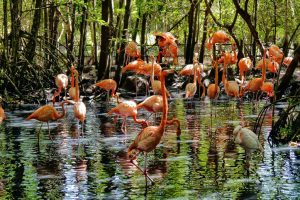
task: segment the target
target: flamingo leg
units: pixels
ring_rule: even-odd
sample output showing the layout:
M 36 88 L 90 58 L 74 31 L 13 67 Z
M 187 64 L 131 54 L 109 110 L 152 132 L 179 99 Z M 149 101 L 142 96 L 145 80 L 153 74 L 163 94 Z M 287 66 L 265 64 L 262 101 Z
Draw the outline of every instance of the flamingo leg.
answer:
M 105 101 L 109 102 L 109 89 L 107 92 L 107 100 Z
M 49 138 L 50 139 L 53 141 L 53 139 L 50 133 L 50 131 L 49 122 L 47 121 L 48 130 Z
M 146 182 L 147 184 L 147 177 L 149 179 L 151 183 L 155 183 L 154 182 L 148 175 L 147 170 L 147 154 L 148 153 L 144 152 L 144 158 L 145 156 L 144 161 L 145 159 L 144 168 L 144 173 Z
M 141 169 L 141 167 L 134 163 L 133 160 L 130 160 L 131 163 L 140 171 L 144 174 L 146 174 L 145 175 L 154 185 L 154 181 L 149 177 L 149 175 L 144 173 L 144 171 L 145 170 Z
M 84 127 L 84 122 L 82 122 L 81 133 L 82 137 L 83 135 L 84 131 L 83 133 L 84 129 L 83 131 Z

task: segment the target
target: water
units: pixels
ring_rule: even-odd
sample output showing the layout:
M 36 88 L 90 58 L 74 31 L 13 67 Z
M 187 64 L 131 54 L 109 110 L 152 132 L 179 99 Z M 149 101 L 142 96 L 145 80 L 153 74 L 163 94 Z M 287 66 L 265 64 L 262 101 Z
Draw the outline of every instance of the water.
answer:
M 50 127 L 53 141 L 49 140 L 47 126 L 43 124 L 40 135 L 40 142 L 36 137 L 40 127 L 40 122 L 23 120 L 38 107 L 31 105 L 6 108 L 7 120 L 0 126 L 0 180 L 4 182 L 5 188 L 0 194 L 0 199 L 139 199 L 297 199 L 300 195 L 300 149 L 286 147 L 271 148 L 266 139 L 272 120 L 271 110 L 267 112 L 267 116 L 262 128 L 260 141 L 264 148 L 263 153 L 255 152 L 249 161 L 245 161 L 245 151 L 239 146 L 233 143 L 232 129 L 239 123 L 252 127 L 258 114 L 265 102 L 255 103 L 239 103 L 235 101 L 219 101 L 214 103 L 213 110 L 209 101 L 184 101 L 180 99 L 173 99 L 170 103 L 169 117 L 176 116 L 181 122 L 182 135 L 178 141 L 176 137 L 176 127 L 169 126 L 156 150 L 148 154 L 148 170 L 150 177 L 154 179 L 155 184 L 146 186 L 144 177 L 125 157 L 127 148 L 141 129 L 139 125 L 134 124 L 132 119 L 127 120 L 128 134 L 124 134 L 120 131 L 121 120 L 115 125 L 111 117 L 106 116 L 107 109 L 115 105 L 102 102 L 87 103 L 87 118 L 83 128 L 84 134 L 80 137 L 81 126 L 73 117 L 72 106 L 67 106 L 67 116 L 59 121 L 50 123 Z M 143 156 L 141 153 L 138 160 L 138 165 L 144 167 Z M 138 118 L 147 118 L 149 114 L 142 110 Z M 148 119 L 154 122 L 154 115 Z

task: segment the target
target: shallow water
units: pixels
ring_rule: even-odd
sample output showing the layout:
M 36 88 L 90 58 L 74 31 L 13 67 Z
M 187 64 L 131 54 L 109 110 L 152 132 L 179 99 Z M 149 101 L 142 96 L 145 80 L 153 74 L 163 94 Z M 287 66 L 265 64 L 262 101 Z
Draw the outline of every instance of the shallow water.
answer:
M 245 161 L 245 150 L 233 143 L 232 130 L 239 123 L 252 127 L 258 114 L 265 102 L 253 103 L 230 101 L 216 101 L 211 109 L 210 101 L 172 99 L 170 102 L 169 117 L 175 116 L 180 120 L 182 132 L 180 139 L 176 139 L 176 128 L 172 126 L 167 127 L 166 132 L 161 142 L 154 151 L 148 154 L 148 170 L 150 177 L 154 179 L 155 184 L 146 186 L 144 176 L 127 160 L 126 155 L 127 148 L 141 129 L 139 125 L 134 124 L 132 119 L 127 120 L 128 134 L 123 134 L 120 129 L 121 120 L 115 125 L 112 118 L 105 114 L 109 108 L 113 107 L 114 103 L 97 102 L 87 103 L 87 117 L 86 122 L 83 126 L 83 135 L 79 136 L 82 127 L 73 117 L 72 107 L 67 105 L 67 116 L 59 121 L 50 123 L 51 134 L 54 141 L 49 140 L 46 123 L 42 126 L 39 141 L 37 135 L 41 123 L 34 120 L 28 121 L 23 120 L 38 107 L 33 105 L 6 108 L 7 120 L 0 126 L 0 179 L 4 184 L 4 191 L 0 191 L 0 198 L 7 199 L 142 199 L 289 199 L 297 199 L 300 195 L 300 149 L 285 147 L 271 148 L 266 139 L 272 123 L 272 112 L 268 111 L 262 129 L 262 133 L 259 137 L 265 151 L 253 153 L 250 160 Z M 139 118 L 146 118 L 150 115 L 143 109 L 139 114 Z M 137 161 L 140 166 L 144 166 L 142 153 Z M 156 117 L 150 116 L 149 120 L 153 123 Z M 278 109 L 285 106 L 279 104 Z M 156 123 L 160 120 L 158 116 Z

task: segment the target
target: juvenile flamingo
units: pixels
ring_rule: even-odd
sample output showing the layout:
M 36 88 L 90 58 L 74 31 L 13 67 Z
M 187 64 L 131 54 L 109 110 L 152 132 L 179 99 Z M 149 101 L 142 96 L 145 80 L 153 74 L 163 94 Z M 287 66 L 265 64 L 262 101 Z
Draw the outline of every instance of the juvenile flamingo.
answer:
M 127 133 L 126 122 L 126 118 L 130 116 L 132 117 L 135 123 L 141 124 L 145 126 L 148 126 L 148 122 L 146 120 L 142 119 L 137 119 L 137 104 L 133 101 L 124 101 L 120 103 L 115 107 L 113 108 L 108 112 L 108 115 L 110 115 L 114 113 L 117 115 L 121 116 L 123 119 L 121 128 L 122 132 Z
M 2 124 L 2 123 L 6 118 L 6 116 L 4 110 L 0 104 L 0 124 Z
M 116 95 L 117 84 L 115 80 L 111 79 L 103 79 L 105 80 L 101 80 L 101 81 L 96 83 L 95 86 L 97 86 L 107 91 L 107 99 L 109 99 L 109 93 L 110 89 L 112 91 L 111 94 L 112 92 L 112 97 L 115 97 L 116 98 L 118 103 L 119 103 L 119 98 L 117 94 Z
M 168 73 L 170 73 L 170 71 L 166 70 L 164 71 L 163 71 L 160 78 L 162 91 L 163 105 L 163 112 L 161 120 L 159 126 L 149 126 L 143 129 L 136 137 L 132 144 L 129 146 L 128 151 L 128 156 L 130 160 L 145 176 L 147 178 L 153 183 L 153 180 L 148 176 L 147 169 L 147 153 L 155 149 L 158 144 L 159 144 L 162 137 L 167 123 L 168 105 L 167 97 L 165 88 L 164 86 L 165 82 L 165 78 Z M 144 170 L 141 169 L 138 165 L 133 162 L 141 152 L 144 152 L 145 160 L 144 164 L 145 162 Z
M 58 113 L 58 111 L 51 105 L 45 105 L 39 108 L 26 118 L 26 120 L 36 119 L 37 120 L 43 122 L 47 122 L 49 137 L 51 139 L 52 139 L 50 134 L 49 121 L 55 121 L 64 117 L 65 115 L 65 111 L 64 104 L 69 102 L 65 101 L 61 104 L 62 109 L 62 113 Z M 39 135 L 38 133 L 38 137 L 39 139 Z M 42 125 L 40 128 L 41 129 Z
M 58 74 L 55 78 L 55 83 L 58 88 L 59 89 L 55 91 L 53 95 L 52 100 L 53 105 L 55 104 L 55 100 L 56 96 L 59 96 L 62 90 L 62 89 L 66 89 L 66 88 L 68 85 L 68 77 L 64 74 Z
M 253 132 L 247 128 L 243 128 L 243 127 L 239 125 L 237 126 L 236 126 L 233 132 L 233 133 L 235 137 L 234 142 L 240 145 L 245 149 L 246 153 L 246 157 L 248 157 L 253 151 L 258 150 L 262 151 L 263 149 L 260 143 L 259 144 L 258 136 Z

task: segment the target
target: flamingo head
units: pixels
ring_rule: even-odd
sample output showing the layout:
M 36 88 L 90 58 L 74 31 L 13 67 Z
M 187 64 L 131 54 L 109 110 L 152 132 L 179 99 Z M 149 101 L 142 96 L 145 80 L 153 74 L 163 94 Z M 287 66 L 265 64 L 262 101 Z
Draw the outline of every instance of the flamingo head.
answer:
M 236 136 L 238 132 L 243 128 L 241 127 L 243 126 L 239 125 L 235 127 L 233 131 L 233 134 Z

